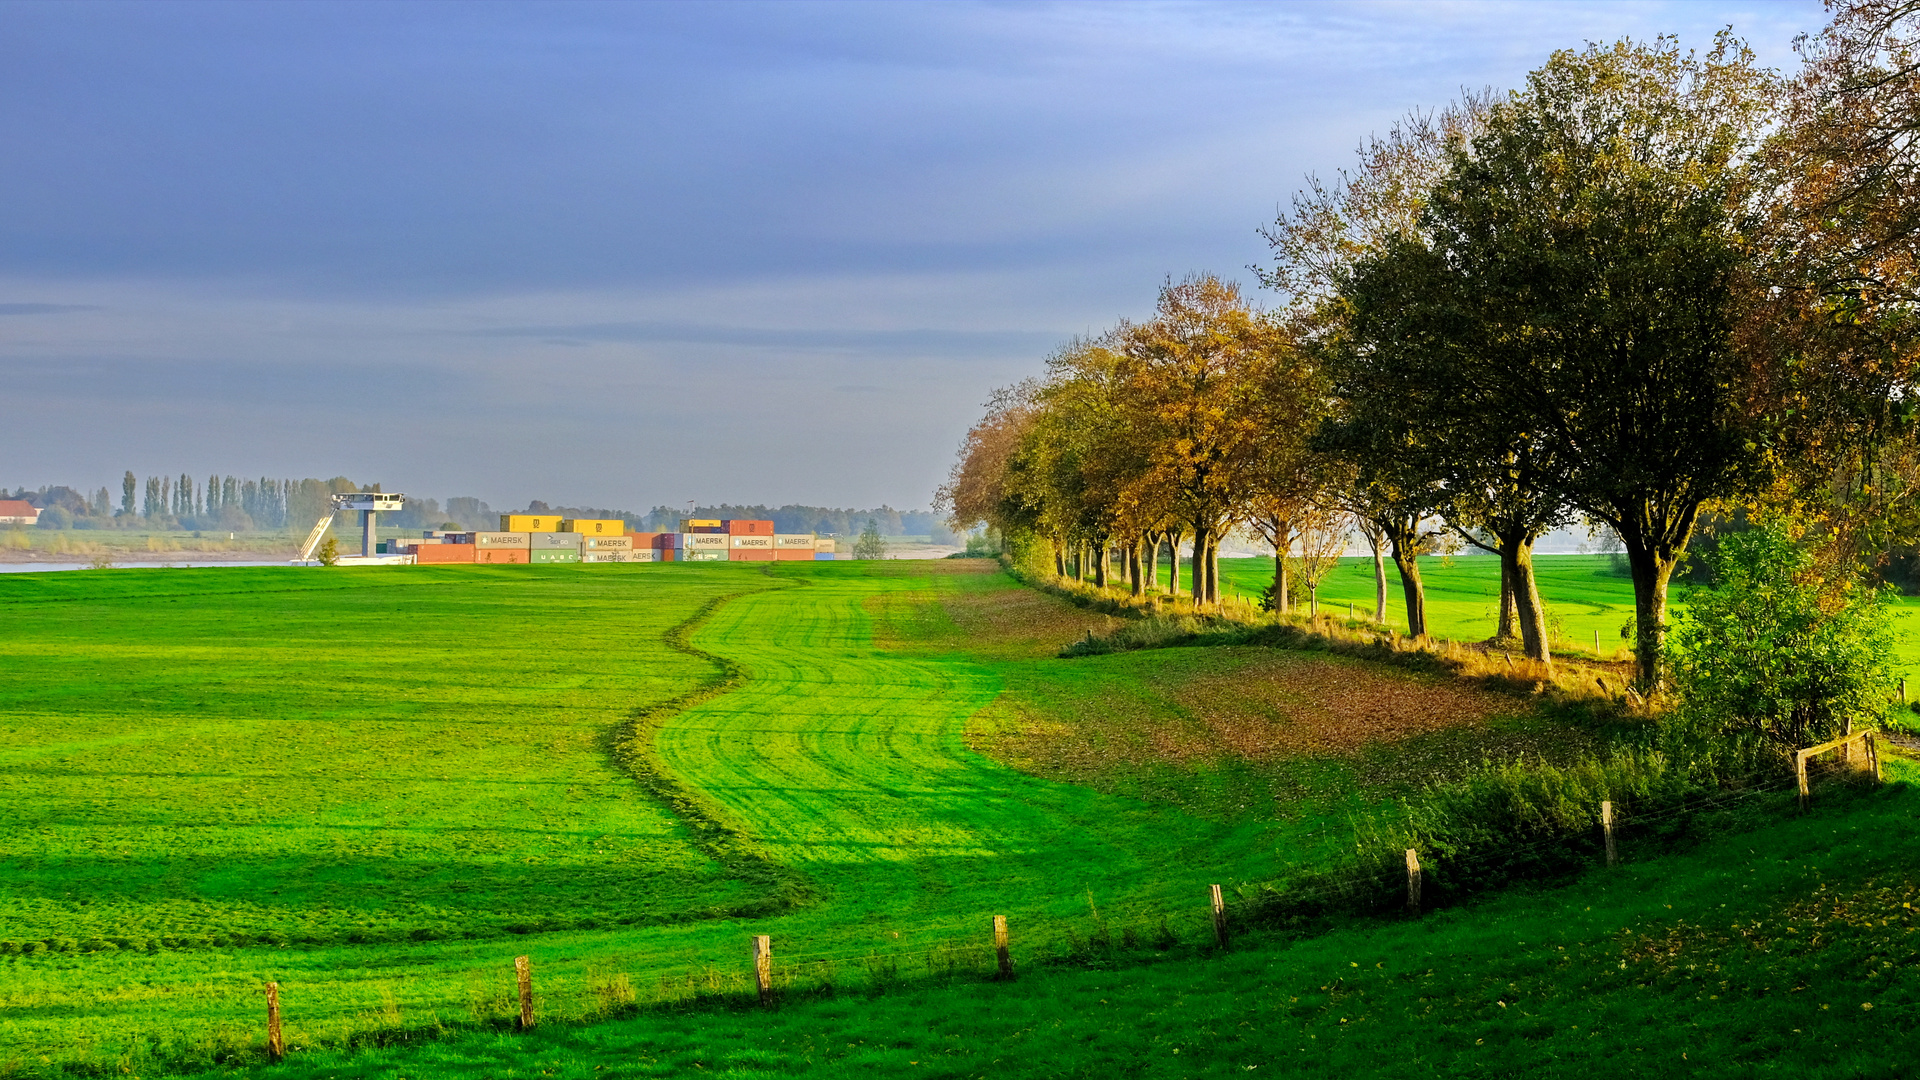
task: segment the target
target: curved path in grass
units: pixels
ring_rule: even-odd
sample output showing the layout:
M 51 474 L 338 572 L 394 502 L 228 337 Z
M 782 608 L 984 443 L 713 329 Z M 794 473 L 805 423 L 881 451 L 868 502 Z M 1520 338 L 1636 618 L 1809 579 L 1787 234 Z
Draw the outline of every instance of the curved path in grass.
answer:
M 926 588 L 928 578 L 817 574 L 798 587 L 741 596 L 722 606 L 693 636 L 694 645 L 742 664 L 751 676 L 743 686 L 666 721 L 656 737 L 659 756 L 686 784 L 699 789 L 776 859 L 809 875 L 837 920 L 886 923 L 891 934 L 980 920 L 989 910 L 1084 917 L 1091 896 L 1096 905 L 1202 903 L 1206 883 L 1232 878 L 1231 828 L 1198 820 L 1175 809 L 1028 777 L 966 748 L 963 737 L 968 719 L 992 702 L 1002 687 L 992 670 L 963 656 L 919 657 L 876 647 L 868 600 L 891 590 Z

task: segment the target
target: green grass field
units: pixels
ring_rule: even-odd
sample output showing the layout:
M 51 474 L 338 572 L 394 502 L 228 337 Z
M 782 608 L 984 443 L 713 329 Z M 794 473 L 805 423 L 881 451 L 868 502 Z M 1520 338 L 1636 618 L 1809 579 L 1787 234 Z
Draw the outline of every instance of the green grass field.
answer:
M 7 735 L 0 914 L 10 978 L 0 994 L 0 1063 L 115 1063 L 215 1057 L 257 1043 L 258 986 L 270 978 L 286 986 L 290 1037 L 301 1045 L 489 1019 L 507 1008 L 499 973 L 517 952 L 539 957 L 551 1016 L 591 1013 L 619 979 L 654 994 L 664 976 L 695 990 L 714 978 L 740 979 L 740 943 L 750 930 L 778 935 L 786 971 L 828 979 L 836 964 L 913 964 L 930 949 L 973 940 L 987 913 L 1008 913 L 1029 936 L 1075 932 L 1089 907 L 1147 926 L 1212 883 L 1259 880 L 1331 842 L 1319 818 L 1276 819 L 1261 805 L 1221 806 L 1211 762 L 1160 776 L 1169 797 L 1153 800 L 1019 773 L 968 747 L 968 724 L 1077 631 L 1079 614 L 1050 600 L 1051 623 L 994 655 L 960 650 L 967 633 L 944 618 L 937 583 L 964 580 L 1008 596 L 1030 596 L 1003 578 L 952 564 L 746 566 L 117 571 L 14 577 L 0 584 L 0 646 L 15 677 L 0 687 L 0 727 Z M 743 663 L 751 678 L 738 690 L 668 718 L 656 735 L 657 758 L 714 820 L 811 884 L 812 902 L 776 915 L 761 876 L 737 871 L 614 766 L 607 739 L 629 714 L 698 686 L 713 665 L 662 645 L 663 634 L 717 596 L 732 596 L 693 634 L 692 645 Z
M 143 1075 L 259 1058 L 262 983 L 280 982 L 289 1040 L 319 1076 L 344 1066 L 327 1046 L 439 1038 L 365 1060 L 378 1075 L 539 1075 L 545 1053 L 569 1076 L 619 1064 L 647 1076 L 699 1065 L 769 1073 L 893 1061 L 895 1049 L 951 1050 L 943 1075 L 1121 1070 L 1182 1024 L 1216 1032 L 1209 1070 L 1245 1065 L 1215 1014 L 1244 979 L 1249 1001 L 1232 1023 L 1262 1024 L 1255 1002 L 1317 970 L 1314 949 L 1361 950 L 1375 931 L 1235 955 L 1223 969 L 1204 959 L 1206 885 L 1244 888 L 1351 848 L 1350 816 L 1494 754 L 1560 752 L 1580 739 L 1508 700 L 1341 658 L 1227 647 L 1056 660 L 1059 646 L 1106 622 L 973 563 L 812 564 L 101 571 L 0 578 L 0 793 L 0 1072 L 97 1071 Z M 1138 977 L 1057 970 L 1007 988 L 1010 1034 L 981 1030 L 985 926 L 994 912 L 1010 916 L 1024 958 L 1106 956 L 1116 972 L 1158 956 Z M 794 1000 L 761 1042 L 736 1033 L 764 1023 L 725 1004 L 745 984 L 748 935 L 773 935 L 778 980 Z M 546 1048 L 514 1064 L 492 1029 L 510 1013 L 512 957 L 534 957 Z M 1061 1043 L 1099 1012 L 1081 992 L 1119 1002 L 1109 1024 L 1136 1027 L 1134 1041 Z M 615 744 L 637 716 L 649 734 L 645 784 L 622 769 Z M 730 692 L 703 698 L 725 661 L 740 673 Z M 1895 799 L 1876 810 L 1911 828 L 1912 807 Z M 908 981 L 873 1007 L 863 989 Z M 1567 913 L 1521 912 L 1523 925 L 1547 925 Z M 1367 949 L 1405 952 L 1389 935 Z M 671 1004 L 718 993 L 719 1005 Z

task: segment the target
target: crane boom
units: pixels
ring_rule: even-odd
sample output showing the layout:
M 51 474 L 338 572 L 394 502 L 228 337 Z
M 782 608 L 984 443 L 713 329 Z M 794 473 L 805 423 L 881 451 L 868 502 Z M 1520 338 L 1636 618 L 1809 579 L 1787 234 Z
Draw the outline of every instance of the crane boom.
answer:
M 301 549 L 300 561 L 310 560 L 322 537 L 336 516 L 336 512 L 330 512 L 318 521 Z

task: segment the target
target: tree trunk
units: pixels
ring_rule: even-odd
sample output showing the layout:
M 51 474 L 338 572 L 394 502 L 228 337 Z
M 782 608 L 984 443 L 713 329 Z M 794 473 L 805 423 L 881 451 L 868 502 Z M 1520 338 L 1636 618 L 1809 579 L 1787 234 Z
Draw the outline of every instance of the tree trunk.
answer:
M 1136 537 L 1130 541 L 1126 550 L 1126 566 L 1130 595 L 1136 598 L 1141 597 L 1144 591 L 1143 556 L 1144 538 Z
M 1511 590 L 1524 650 L 1528 657 L 1551 666 L 1550 643 L 1544 608 L 1539 596 L 1532 563 L 1533 536 L 1518 533 L 1501 539 L 1502 576 Z
M 1066 574 L 1066 553 L 1063 545 L 1057 538 L 1053 538 L 1050 542 L 1052 549 L 1056 577 L 1064 578 Z
M 1664 621 L 1670 577 L 1678 561 L 1678 554 L 1656 551 L 1624 536 L 1636 595 L 1635 625 L 1636 679 L 1643 693 L 1650 693 L 1658 686 L 1666 629 Z
M 1144 588 L 1149 590 L 1158 588 L 1158 566 L 1161 541 L 1161 533 L 1157 530 L 1146 533 L 1146 541 L 1149 550 L 1144 569 Z
M 1424 604 L 1424 593 L 1417 562 L 1418 548 L 1423 538 L 1419 532 L 1419 520 L 1415 519 L 1410 521 L 1391 521 L 1383 523 L 1392 558 L 1400 575 L 1407 611 L 1408 635 L 1416 639 L 1425 638 L 1427 631 Z
M 1275 520 L 1274 527 L 1275 565 L 1273 611 L 1283 615 L 1289 613 L 1289 596 L 1290 592 L 1287 568 L 1287 553 L 1291 546 L 1292 536 L 1291 523 Z
M 1210 563 L 1209 554 L 1211 547 L 1211 529 L 1204 525 L 1196 524 L 1190 570 L 1191 593 L 1196 605 L 1211 603 L 1213 583 L 1209 580 L 1208 569 Z
M 1426 628 L 1424 605 L 1424 594 L 1416 558 L 1413 554 L 1404 552 L 1399 545 L 1394 545 L 1393 560 L 1399 572 L 1407 609 L 1408 635 L 1416 639 L 1426 637 Z
M 1168 530 L 1167 535 L 1169 554 L 1169 577 L 1167 587 L 1169 597 L 1178 597 L 1180 588 L 1180 572 L 1179 549 L 1182 533 L 1178 530 Z
M 1373 543 L 1373 556 L 1375 576 L 1376 595 L 1374 622 L 1384 624 L 1386 620 L 1387 592 L 1388 588 L 1385 566 L 1385 554 L 1380 543 Z
M 1103 590 L 1108 586 L 1110 573 L 1110 552 L 1109 537 L 1101 536 L 1095 543 L 1095 557 L 1093 565 L 1094 583 L 1096 587 Z
M 1209 547 L 1208 572 L 1210 598 L 1217 606 L 1220 602 L 1219 575 L 1219 546 L 1217 537 L 1210 539 Z
M 1516 635 L 1515 624 L 1515 606 L 1513 576 L 1503 551 L 1501 559 L 1500 605 L 1495 640 L 1500 641 L 1509 641 Z

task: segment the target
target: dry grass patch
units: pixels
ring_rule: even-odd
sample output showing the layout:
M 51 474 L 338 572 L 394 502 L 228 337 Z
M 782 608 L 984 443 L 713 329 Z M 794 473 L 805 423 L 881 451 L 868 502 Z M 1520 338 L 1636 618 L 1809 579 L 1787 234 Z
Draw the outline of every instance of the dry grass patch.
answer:
M 1489 717 L 1514 713 L 1514 699 L 1434 678 L 1330 656 L 1268 653 L 1250 656 L 1232 672 L 1205 673 L 1183 680 L 1175 692 L 1220 748 L 1255 761 L 1306 754 L 1353 754 L 1370 745 L 1479 724 Z

